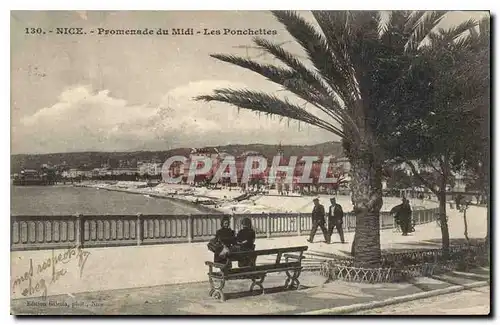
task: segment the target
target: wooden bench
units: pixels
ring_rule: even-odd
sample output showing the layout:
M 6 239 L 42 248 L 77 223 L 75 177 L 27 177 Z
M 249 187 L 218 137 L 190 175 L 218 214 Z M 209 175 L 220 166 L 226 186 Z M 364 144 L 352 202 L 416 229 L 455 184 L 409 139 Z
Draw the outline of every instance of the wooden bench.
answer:
M 261 288 L 263 295 L 264 291 L 263 283 L 267 274 L 274 273 L 285 272 L 287 277 L 284 284 L 285 289 L 299 288 L 300 284 L 299 277 L 302 270 L 302 264 L 303 254 L 308 248 L 308 246 L 300 246 L 296 247 L 292 247 L 229 253 L 227 262 L 224 264 L 207 261 L 205 263 L 209 268 L 208 275 L 211 289 L 208 295 L 225 302 L 225 296 L 223 290 L 226 281 L 241 279 L 250 279 L 252 282 L 249 289 L 251 293 L 256 285 Z M 229 265 L 241 259 L 253 260 L 252 266 L 233 268 Z M 258 256 L 268 256 L 271 255 L 276 255 L 274 262 L 257 265 L 256 261 Z

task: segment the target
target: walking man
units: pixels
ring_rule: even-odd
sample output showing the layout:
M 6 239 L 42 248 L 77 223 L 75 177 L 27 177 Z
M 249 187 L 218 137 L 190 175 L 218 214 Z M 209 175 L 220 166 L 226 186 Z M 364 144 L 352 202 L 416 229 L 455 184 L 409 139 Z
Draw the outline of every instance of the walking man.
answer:
M 339 235 L 342 243 L 345 243 L 343 229 L 343 220 L 344 214 L 341 205 L 336 203 L 336 199 L 331 197 L 331 205 L 329 209 L 328 218 L 328 239 L 329 237 L 328 243 L 330 243 L 332 236 L 334 228 L 336 228 Z
M 324 239 L 325 237 L 325 243 L 329 241 L 327 230 L 325 227 L 325 211 L 324 206 L 319 203 L 319 200 L 320 199 L 316 198 L 312 201 L 314 202 L 314 207 L 312 213 L 312 227 L 310 235 L 310 237 L 307 241 L 311 243 L 312 243 L 318 227 L 320 227 L 323 233 Z

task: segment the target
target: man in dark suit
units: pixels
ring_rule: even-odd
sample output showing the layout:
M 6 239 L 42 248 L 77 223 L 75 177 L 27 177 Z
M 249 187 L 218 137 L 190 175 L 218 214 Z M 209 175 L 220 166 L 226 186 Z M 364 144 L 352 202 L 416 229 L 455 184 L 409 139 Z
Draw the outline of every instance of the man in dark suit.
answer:
M 398 217 L 401 228 L 402 233 L 403 237 L 408 235 L 408 233 L 412 232 L 412 212 L 409 200 L 404 197 L 403 197 L 402 201 L 403 201 L 399 209 L 398 213 Z
M 328 216 L 328 234 L 329 238 L 328 242 L 330 243 L 334 228 L 336 228 L 339 235 L 342 243 L 345 243 L 343 231 L 343 220 L 344 214 L 341 205 L 336 203 L 336 199 L 331 197 L 331 205 L 329 209 Z
M 312 201 L 314 202 L 314 207 L 312 213 L 312 226 L 311 230 L 310 237 L 307 241 L 311 243 L 312 243 L 318 227 L 320 227 L 323 233 L 324 239 L 325 237 L 325 242 L 329 242 L 328 234 L 327 230 L 325 226 L 325 211 L 324 206 L 319 203 L 319 200 L 320 199 L 316 198 Z

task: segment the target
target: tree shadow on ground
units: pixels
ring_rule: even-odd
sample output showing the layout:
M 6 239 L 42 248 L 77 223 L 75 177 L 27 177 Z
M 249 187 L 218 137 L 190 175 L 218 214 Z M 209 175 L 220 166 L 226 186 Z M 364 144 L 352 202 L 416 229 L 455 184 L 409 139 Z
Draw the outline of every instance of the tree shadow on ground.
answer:
M 242 298 L 247 297 L 258 296 L 262 295 L 262 290 L 258 289 L 255 290 L 251 292 L 249 291 L 231 292 L 225 293 L 225 298 L 226 300 Z M 286 292 L 300 291 L 313 288 L 309 286 L 305 286 L 301 284 L 299 289 L 287 289 L 283 286 L 273 287 L 264 289 L 264 293 L 265 295 Z
M 339 254 L 331 253 L 320 251 L 308 251 L 307 254 L 307 259 L 317 259 L 319 260 L 320 258 L 329 259 L 344 259 L 347 257 L 349 257 L 348 254 L 344 255 Z M 344 253 L 344 251 L 340 251 L 343 253 Z M 311 256 L 312 256 L 312 258 L 308 257 Z
M 464 238 L 450 238 L 450 246 L 457 246 L 464 245 L 468 244 L 467 240 Z M 483 238 L 469 238 L 470 245 L 471 244 L 477 244 L 484 243 L 485 239 Z M 430 244 L 436 244 L 441 247 L 441 239 L 431 239 L 424 241 Z
M 404 243 L 406 244 L 404 245 L 408 247 L 398 248 L 390 248 L 384 249 L 382 250 L 382 254 L 387 253 L 391 253 L 405 251 L 420 251 L 424 250 L 437 249 L 441 248 L 441 242 L 435 242 L 437 243 L 431 242 L 416 242 L 414 243 Z
M 413 242 L 405 243 L 405 246 L 413 246 L 414 248 L 410 247 L 400 248 L 396 248 L 384 249 L 383 252 L 387 252 L 391 253 L 396 252 L 413 250 L 417 251 L 421 250 L 438 249 L 442 248 L 442 239 L 430 239 L 428 240 L 423 240 L 419 242 Z M 484 238 L 470 238 L 469 242 L 464 238 L 451 238 L 450 241 L 450 247 L 456 246 L 460 246 L 469 244 L 474 245 L 484 243 Z
M 351 257 L 351 252 L 350 251 L 340 250 L 338 250 L 344 254 L 344 256 Z

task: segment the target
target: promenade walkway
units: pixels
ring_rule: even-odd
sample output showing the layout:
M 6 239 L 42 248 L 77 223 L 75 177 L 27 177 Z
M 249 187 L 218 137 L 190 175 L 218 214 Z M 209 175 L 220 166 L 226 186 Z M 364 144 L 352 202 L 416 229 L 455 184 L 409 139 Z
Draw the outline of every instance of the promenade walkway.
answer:
M 188 283 L 207 281 L 206 269 L 203 261 L 212 259 L 212 255 L 206 250 L 206 243 L 194 243 L 147 246 L 87 249 L 64 255 L 67 250 L 43 251 L 29 251 L 11 252 L 11 299 L 26 298 L 22 294 L 23 290 L 31 286 L 33 290 L 30 299 L 41 295 L 44 290 L 48 296 L 63 295 L 72 298 L 79 293 L 126 289 L 123 294 L 131 294 L 131 288 L 158 287 L 153 289 L 137 289 L 143 296 L 163 291 L 157 286 L 178 285 L 174 292 L 190 291 L 186 295 L 198 292 L 194 296 L 192 304 L 204 304 L 194 298 L 206 297 L 207 282 L 193 285 L 184 285 Z M 309 266 L 317 265 L 332 254 L 346 254 L 350 249 L 354 233 L 346 234 L 347 244 L 335 243 L 328 245 L 323 242 L 319 232 L 313 244 L 306 243 L 306 236 L 259 239 L 257 243 L 257 249 L 278 247 L 308 245 L 309 249 L 305 263 Z M 429 248 L 439 247 L 441 234 L 437 224 L 433 222 L 428 224 L 416 226 L 416 232 L 408 236 L 402 236 L 391 229 L 381 231 L 382 249 Z M 483 238 L 486 234 L 486 208 L 472 207 L 468 210 L 469 238 Z M 449 210 L 450 235 L 451 239 L 463 239 L 464 226 L 461 214 L 456 210 Z M 324 279 L 313 272 L 304 274 L 303 284 L 307 287 L 309 282 L 310 289 L 331 291 L 333 287 L 338 288 L 337 284 L 331 288 L 322 286 Z M 299 306 L 302 292 L 286 293 L 288 302 L 295 294 Z M 271 278 L 265 282 L 271 287 L 273 280 L 282 285 L 282 276 L 277 276 L 276 281 Z M 47 260 L 57 259 L 61 253 L 61 261 L 47 266 Z M 397 284 L 392 290 L 401 290 L 409 284 Z M 16 304 L 26 304 L 25 300 L 18 300 Z M 25 272 L 32 275 L 26 280 Z M 333 241 L 337 240 L 334 233 Z
M 226 285 L 228 300 L 222 303 L 208 296 L 208 283 L 181 284 L 141 288 L 82 293 L 70 296 L 66 295 L 53 296 L 45 301 L 39 298 L 14 300 L 11 304 L 11 312 L 17 315 L 27 314 L 58 315 L 74 314 L 79 315 L 253 315 L 257 314 L 280 315 L 316 313 L 323 310 L 328 314 L 335 314 L 339 312 L 331 309 L 351 306 L 357 304 L 363 304 L 410 295 L 421 294 L 432 290 L 456 288 L 462 286 L 481 284 L 464 292 L 475 292 L 488 289 L 489 269 L 479 268 L 465 273 L 452 273 L 436 277 L 425 277 L 417 278 L 411 283 L 367 284 L 338 281 L 328 282 L 321 276 L 314 273 L 303 273 L 301 290 L 284 292 L 279 286 L 283 286 L 283 276 L 271 275 L 266 281 L 267 286 L 276 288 L 267 291 L 266 295 L 252 294 L 243 291 L 248 290 L 249 281 L 232 281 Z M 469 313 L 487 314 L 484 300 L 475 305 L 471 302 L 460 302 L 462 306 L 467 305 Z M 387 307 L 376 310 L 375 314 L 391 314 L 394 308 Z M 440 309 L 453 309 L 453 305 L 441 304 Z M 464 314 L 456 310 L 448 310 L 447 314 Z M 396 307 L 395 311 L 405 315 L 405 311 Z M 418 306 L 418 302 L 412 302 L 413 309 Z M 363 313 L 370 314 L 369 310 Z

